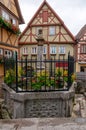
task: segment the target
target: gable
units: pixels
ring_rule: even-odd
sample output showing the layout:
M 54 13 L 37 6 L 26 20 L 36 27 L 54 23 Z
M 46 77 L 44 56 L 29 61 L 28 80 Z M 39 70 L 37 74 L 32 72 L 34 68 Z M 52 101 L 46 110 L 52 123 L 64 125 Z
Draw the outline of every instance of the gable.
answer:
M 86 37 L 86 25 L 84 25 L 77 34 L 76 36 L 76 40 L 80 40 L 84 38 L 85 35 Z
M 21 35 L 19 39 L 19 42 L 30 43 L 28 42 L 32 43 L 31 42 L 36 42 L 36 29 L 37 27 L 41 27 L 43 31 L 43 37 L 45 41 L 53 42 L 57 42 L 57 43 L 61 42 L 74 43 L 74 38 L 70 31 L 67 28 L 64 23 L 60 18 L 54 11 L 46 1 L 44 1 L 39 8 L 31 20 L 28 24 L 28 25 L 24 31 Z M 49 34 L 49 27 L 51 26 L 55 26 L 55 35 L 51 37 Z M 29 40 L 29 39 L 33 39 L 30 41 Z M 25 38 L 26 36 L 26 40 Z
M 30 25 L 35 25 L 48 24 L 60 24 L 60 22 L 55 15 L 49 8 L 47 5 L 44 5 L 39 12 L 39 14 L 38 12 L 35 18 L 34 18 Z
M 13 14 L 19 19 L 19 23 L 24 23 L 24 20 L 21 13 L 19 5 L 18 0 L 0 0 L 0 2 L 6 9 L 7 7 L 7 11 L 8 10 Z
M 80 39 L 80 41 L 84 41 L 83 42 L 85 41 L 86 43 L 86 33 L 84 33 Z

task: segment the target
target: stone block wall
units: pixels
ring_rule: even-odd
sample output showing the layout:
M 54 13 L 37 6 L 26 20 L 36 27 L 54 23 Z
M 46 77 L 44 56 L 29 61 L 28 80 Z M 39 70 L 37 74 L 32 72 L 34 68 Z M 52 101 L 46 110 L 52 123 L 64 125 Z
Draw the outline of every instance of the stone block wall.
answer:
M 40 100 L 29 100 L 25 101 L 25 116 L 26 118 L 31 117 L 65 117 L 70 116 L 70 112 L 68 113 L 67 112 L 66 110 L 69 109 L 69 111 L 71 110 L 70 109 L 71 106 L 68 104 L 68 106 L 67 105 L 68 102 L 64 102 L 64 100 L 60 99 L 59 100 L 55 99 L 42 99 L 44 100 L 38 99 Z M 68 109 L 67 107 L 68 107 L 69 107 Z
M 34 92 L 30 93 L 32 92 L 26 93 L 15 93 L 14 91 L 7 89 L 7 87 L 4 83 L 3 86 L 4 93 L 5 97 L 5 101 L 7 97 L 8 100 L 6 101 L 9 106 L 13 104 L 14 105 L 10 107 L 13 108 L 13 111 L 11 110 L 13 117 L 14 118 L 30 118 L 35 117 L 33 118 L 38 117 L 70 117 L 72 112 L 73 106 L 73 101 L 75 93 L 74 90 L 70 89 L 69 91 L 47 92 Z M 7 94 L 8 93 L 10 94 Z M 11 96 L 8 96 L 9 95 Z M 9 98 L 11 99 L 8 99 Z

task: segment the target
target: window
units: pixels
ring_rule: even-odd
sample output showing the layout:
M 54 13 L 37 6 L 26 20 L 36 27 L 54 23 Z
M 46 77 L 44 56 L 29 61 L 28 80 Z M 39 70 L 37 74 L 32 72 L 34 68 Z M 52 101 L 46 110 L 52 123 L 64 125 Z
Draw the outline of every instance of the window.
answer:
M 50 28 L 49 26 L 49 35 L 55 35 L 55 26 L 51 26 Z
M 42 35 L 43 33 L 42 28 L 40 26 L 38 29 L 37 27 L 36 34 L 38 35 Z
M 13 55 L 14 59 L 16 59 L 16 55 L 18 55 L 18 52 L 17 51 L 13 51 Z
M 0 55 L 3 55 L 3 49 L 0 49 Z
M 11 18 L 11 24 L 16 25 L 16 20 L 13 18 Z
M 86 53 L 86 45 L 84 44 L 82 45 L 81 46 L 81 53 Z
M 65 47 L 64 46 L 60 46 L 59 49 L 59 54 L 65 54 Z
M 12 57 L 12 51 L 9 50 L 5 50 L 5 56 L 9 58 Z
M 50 46 L 50 54 L 56 54 L 56 46 L 52 46 L 51 48 Z
M 2 16 L 4 19 L 9 21 L 9 15 L 4 11 L 2 11 Z
M 43 48 L 43 54 L 46 54 L 47 52 L 47 47 L 45 45 Z
M 25 47 L 23 49 L 23 54 L 28 54 L 28 49 L 29 48 Z
M 31 52 L 33 54 L 37 54 L 37 47 L 32 47 Z

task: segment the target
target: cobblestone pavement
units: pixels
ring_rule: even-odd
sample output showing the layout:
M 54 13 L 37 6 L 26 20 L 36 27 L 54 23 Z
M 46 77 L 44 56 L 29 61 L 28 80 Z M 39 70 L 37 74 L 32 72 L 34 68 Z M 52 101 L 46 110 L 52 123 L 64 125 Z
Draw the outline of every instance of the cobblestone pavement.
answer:
M 0 123 L 0 130 L 86 130 L 86 118 L 72 118 L 74 119 L 70 118 L 35 118 L 33 119 L 29 118 L 31 119 L 27 119 L 13 120 L 1 120 Z

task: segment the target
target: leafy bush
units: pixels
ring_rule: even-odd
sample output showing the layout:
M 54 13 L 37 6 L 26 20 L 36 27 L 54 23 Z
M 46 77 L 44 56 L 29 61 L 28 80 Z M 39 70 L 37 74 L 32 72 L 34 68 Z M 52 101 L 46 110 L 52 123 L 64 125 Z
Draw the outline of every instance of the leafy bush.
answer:
M 15 81 L 16 80 L 15 75 L 15 71 L 12 69 L 10 69 L 6 71 L 6 74 L 4 78 L 4 82 L 8 85 L 11 86 Z

